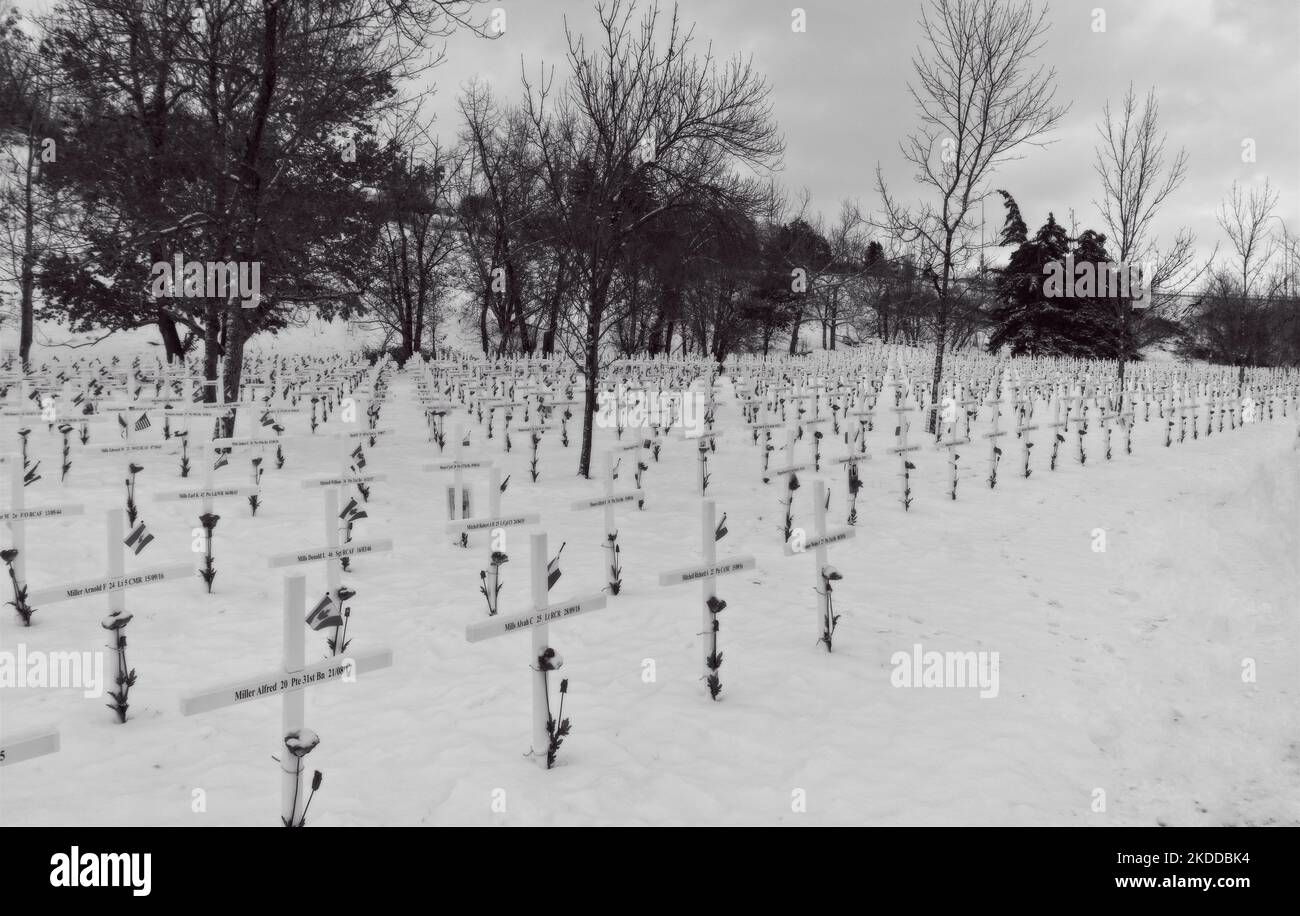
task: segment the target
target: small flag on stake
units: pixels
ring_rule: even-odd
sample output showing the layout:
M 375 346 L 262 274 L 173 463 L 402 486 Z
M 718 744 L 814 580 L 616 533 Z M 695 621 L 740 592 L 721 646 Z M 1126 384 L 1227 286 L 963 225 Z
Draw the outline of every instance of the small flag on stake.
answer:
M 719 541 L 729 533 L 725 523 L 726 523 L 726 514 L 725 512 L 715 531 L 715 542 Z
M 549 561 L 547 568 L 547 586 L 548 592 L 558 582 L 561 577 L 561 570 L 559 566 L 559 559 L 566 543 L 562 543 L 557 553 L 555 558 Z
M 137 432 L 150 428 L 151 425 L 146 413 L 142 413 L 135 423 L 134 428 Z
M 306 617 L 306 622 L 315 632 L 327 627 L 343 625 L 343 618 L 337 611 L 331 595 L 327 593 Z
M 218 452 L 218 456 L 213 469 L 217 470 L 229 464 L 227 455 L 228 450 L 222 450 Z
M 140 521 L 125 540 L 125 545 L 133 549 L 134 554 L 138 556 L 147 545 L 154 539 L 153 535 L 149 533 L 143 521 Z

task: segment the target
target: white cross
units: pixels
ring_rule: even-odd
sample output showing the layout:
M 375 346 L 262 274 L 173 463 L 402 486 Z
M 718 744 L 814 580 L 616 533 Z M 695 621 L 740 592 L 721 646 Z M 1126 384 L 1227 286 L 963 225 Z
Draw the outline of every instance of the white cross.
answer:
M 721 563 L 717 561 L 716 540 L 716 506 L 713 500 L 706 499 L 701 501 L 701 535 L 702 541 L 701 564 L 659 574 L 659 584 L 663 587 L 695 581 L 701 581 L 703 602 L 702 619 L 704 629 L 702 646 L 703 676 L 707 679 L 712 672 L 709 666 L 710 655 L 716 651 L 715 623 L 717 618 L 709 606 L 710 599 L 716 597 L 715 577 L 754 568 L 756 561 L 752 555 L 741 555 Z
M 614 514 L 616 504 L 638 501 L 644 498 L 644 491 L 637 489 L 616 493 L 614 489 L 614 460 L 612 452 L 605 452 L 603 461 L 604 495 L 600 497 L 581 499 L 571 504 L 571 509 L 575 511 L 596 508 L 603 508 L 605 537 L 604 546 L 607 557 L 606 565 L 610 592 L 616 595 L 621 586 L 618 545 Z
M 0 511 L 0 520 L 6 521 L 10 529 L 12 546 L 18 550 L 13 566 L 19 585 L 26 584 L 25 566 L 26 552 L 25 526 L 27 522 L 65 516 L 80 515 L 84 514 L 84 504 L 47 505 L 28 509 L 25 504 L 24 470 L 20 456 L 16 454 L 0 456 L 0 465 L 8 465 L 11 472 L 11 497 L 9 510 Z
M 193 575 L 194 567 L 189 564 L 174 564 L 135 571 L 129 575 L 125 573 L 124 510 L 117 509 L 107 512 L 106 540 L 107 577 L 56 586 L 29 593 L 28 603 L 38 609 L 43 605 L 97 595 L 106 595 L 108 614 L 126 611 L 125 589 L 154 584 L 168 580 Z M 117 645 L 110 645 L 106 670 L 108 683 L 116 686 L 121 675 Z M 115 638 L 121 638 L 120 631 L 114 631 Z
M 334 680 L 354 681 L 356 675 L 392 666 L 393 652 L 387 648 L 332 657 L 307 666 L 305 659 L 305 576 L 293 575 L 285 577 L 283 613 L 283 669 L 188 695 L 181 700 L 181 715 L 190 716 L 278 694 L 282 700 L 282 731 L 285 738 L 304 727 L 305 703 L 305 688 Z M 302 768 L 299 759 L 289 752 L 282 739 L 279 749 L 281 768 L 281 819 L 287 825 L 297 824 L 305 800 L 301 796 Z
M 322 483 L 324 487 L 324 515 L 326 543 L 324 547 L 311 547 L 272 556 L 268 558 L 268 567 L 277 568 L 306 563 L 322 561 L 326 563 L 327 588 L 329 595 L 339 609 L 343 611 L 343 602 L 340 595 L 342 558 L 391 551 L 393 547 L 393 541 L 387 538 L 352 541 L 345 545 L 340 545 L 339 522 L 339 490 Z M 334 654 L 342 654 L 341 629 L 335 627 Z M 315 482 L 306 481 L 303 488 L 311 487 Z
M 599 594 L 548 605 L 548 568 L 547 536 L 544 532 L 531 534 L 531 593 L 533 609 L 522 614 L 507 616 L 496 615 L 466 627 L 467 642 L 476 642 L 523 630 L 530 630 L 532 635 L 530 665 L 533 670 L 533 753 L 543 767 L 547 766 L 550 733 L 548 729 L 549 701 L 547 690 L 547 669 L 542 666 L 542 658 L 547 650 L 549 623 L 606 607 L 606 597 Z
M 454 450 L 454 459 L 450 461 L 442 461 L 423 465 L 421 470 L 437 472 L 453 471 L 452 503 L 449 507 L 448 522 L 469 518 L 469 514 L 466 510 L 467 494 L 464 484 L 464 470 L 491 467 L 494 463 L 489 460 L 464 460 L 463 452 L 466 429 L 460 428 L 456 436 Z M 467 532 L 462 531 L 462 546 L 468 546 Z
M 812 548 L 815 552 L 814 589 L 818 596 L 818 639 L 825 643 L 829 652 L 832 646 L 831 636 L 834 626 L 830 602 L 830 582 L 839 579 L 839 574 L 828 565 L 827 549 L 830 544 L 853 539 L 856 535 L 856 528 L 850 527 L 828 530 L 826 524 L 826 498 L 825 481 L 816 478 L 812 487 L 814 529 L 813 538 L 803 538 L 801 531 L 796 530 L 796 535 L 785 546 L 785 555 L 792 556 Z

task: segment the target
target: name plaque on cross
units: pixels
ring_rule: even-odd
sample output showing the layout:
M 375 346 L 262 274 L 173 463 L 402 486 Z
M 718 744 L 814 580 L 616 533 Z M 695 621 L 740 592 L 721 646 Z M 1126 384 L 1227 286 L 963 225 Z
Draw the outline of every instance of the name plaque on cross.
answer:
M 476 642 L 513 632 L 529 629 L 604 608 L 607 604 L 605 595 L 593 595 L 510 616 L 496 616 L 466 626 L 466 638 L 468 642 Z
M 37 507 L 26 509 L 17 509 L 0 512 L 0 522 L 18 521 L 84 514 L 84 506 L 80 504 L 68 504 Z
M 448 523 L 447 528 L 449 532 L 465 531 L 469 532 L 540 523 L 540 517 L 539 513 L 524 513 L 524 514 L 483 519 L 457 519 Z
M 392 650 L 387 648 L 336 656 L 316 662 L 294 672 L 273 672 L 261 677 L 246 679 L 181 698 L 181 715 L 190 716 L 278 694 L 300 690 L 312 685 L 390 667 L 393 662 Z
M 382 474 L 369 474 L 367 475 L 338 475 L 325 477 L 311 478 L 302 481 L 301 485 L 303 489 L 338 487 L 386 481 L 386 476 Z
M 175 564 L 142 571 L 135 573 L 83 581 L 33 592 L 28 599 L 31 604 L 35 605 L 79 598 L 91 595 L 104 594 L 192 575 L 195 568 L 188 564 Z
M 353 541 L 341 546 L 313 548 L 271 556 L 268 560 L 268 567 L 275 568 L 325 560 L 332 560 L 371 553 L 392 551 L 393 539 L 373 539 L 364 541 Z
M 690 567 L 661 573 L 659 577 L 659 584 L 663 586 L 695 581 L 733 573 L 754 568 L 756 564 L 755 558 L 751 555 L 744 555 L 730 560 L 710 565 Z
M 577 510 L 619 504 L 644 499 L 644 490 L 635 490 L 629 492 L 579 500 L 572 503 L 572 509 Z

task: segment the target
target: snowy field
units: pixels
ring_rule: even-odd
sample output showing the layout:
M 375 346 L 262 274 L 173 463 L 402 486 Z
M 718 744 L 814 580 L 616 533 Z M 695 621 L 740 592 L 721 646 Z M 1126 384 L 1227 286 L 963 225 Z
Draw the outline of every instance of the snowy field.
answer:
M 467 644 L 465 626 L 486 617 L 478 580 L 489 546 L 481 533 L 463 550 L 446 531 L 448 475 L 420 470 L 437 458 L 410 373 L 394 371 L 379 425 L 398 430 L 365 450 L 368 472 L 382 473 L 354 537 L 394 539 L 393 553 L 357 559 L 342 581 L 356 591 L 349 633 L 354 649 L 393 648 L 393 667 L 306 691 L 306 723 L 322 736 L 308 763 L 326 776 L 307 818 L 312 825 L 745 824 L 1300 825 L 1298 473 L 1295 414 L 1164 447 L 1163 422 L 1138 418 L 1130 456 L 1115 433 L 1113 461 L 1103 459 L 1101 423 L 1089 423 L 1086 466 L 1078 463 L 1073 434 L 1049 472 L 1050 431 L 1038 429 L 1031 478 L 1020 475 L 1021 443 L 1009 434 L 996 489 L 988 488 L 985 442 L 962 448 L 959 499 L 949 499 L 947 455 L 928 442 L 915 454 L 910 512 L 900 506 L 892 420 L 877 420 L 863 465 L 855 539 L 830 547 L 839 622 L 832 654 L 819 644 L 813 554 L 784 556 L 780 478 L 765 484 L 729 378 L 722 379 L 709 493 L 728 520 L 718 557 L 753 553 L 756 569 L 718 579 L 723 693 L 714 703 L 700 680 L 700 588 L 658 586 L 659 573 L 698 562 L 701 548 L 695 445 L 675 430 L 645 474 L 645 508 L 617 507 L 624 588 L 603 610 L 550 626 L 550 644 L 564 654 L 572 732 L 550 772 L 530 761 L 529 637 L 525 634 Z M 125 726 L 79 689 L 4 688 L 3 731 L 58 725 L 62 751 L 0 770 L 0 824 L 272 825 L 279 819 L 280 702 L 274 698 L 182 718 L 181 696 L 279 666 L 283 570 L 267 568 L 267 555 L 324 544 L 323 496 L 298 481 L 339 471 L 338 445 L 291 417 L 282 471 L 268 458 L 256 519 L 242 498 L 218 501 L 213 595 L 197 577 L 130 591 L 129 664 L 139 672 Z M 542 525 L 508 530 L 501 613 L 528 608 L 528 530 L 546 530 L 552 550 L 567 543 L 552 600 L 598 592 L 604 583 L 601 513 L 571 511 L 573 500 L 601 495 L 602 482 L 575 477 L 581 415 L 569 422 L 569 448 L 551 431 L 540 446 L 540 481 L 529 482 L 527 434 L 515 433 L 510 454 L 462 409 L 447 419 L 449 441 L 462 426 L 473 436 L 464 458 L 491 458 L 510 478 L 503 511 L 541 513 Z M 104 575 L 104 511 L 122 507 L 124 457 L 97 455 L 75 444 L 68 483 L 58 484 L 59 438 L 37 423 L 30 450 L 47 471 L 25 494 L 27 504 L 83 501 L 86 516 L 28 524 L 27 576 L 33 590 Z M 201 470 L 180 481 L 174 439 L 167 452 L 144 454 L 135 497 L 156 540 L 126 570 L 201 559 L 190 551 L 197 506 L 153 500 L 154 493 L 202 484 Z M 0 614 L 0 649 L 57 652 L 100 648 L 104 598 L 39 606 L 30 629 Z M 998 695 L 981 699 L 979 688 L 894 687 L 892 656 L 923 650 L 999 653 Z M 829 525 L 843 526 L 847 512 L 844 442 L 825 428 L 823 477 L 831 491 Z M 794 524 L 810 522 L 813 474 L 801 474 Z M 249 454 L 239 451 L 215 482 L 247 484 Z M 630 443 L 634 434 L 597 429 L 595 454 Z M 309 600 L 325 591 L 324 564 L 303 565 Z M 476 515 L 486 510 L 486 474 L 468 470 Z M 117 440 L 112 420 L 93 423 L 91 445 Z M 308 632 L 308 661 L 325 656 L 324 633 Z M 618 485 L 631 487 L 631 459 L 625 456 Z M 255 416 L 244 410 L 239 434 L 255 432 Z M 1243 660 L 1254 660 L 1255 682 L 1243 682 Z M 196 788 L 204 791 L 206 811 L 193 811 Z M 162 440 L 159 423 L 139 437 Z

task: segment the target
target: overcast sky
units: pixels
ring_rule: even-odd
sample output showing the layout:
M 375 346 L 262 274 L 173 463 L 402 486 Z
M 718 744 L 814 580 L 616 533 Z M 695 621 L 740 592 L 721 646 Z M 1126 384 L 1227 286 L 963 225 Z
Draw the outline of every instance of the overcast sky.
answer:
M 1092 166 L 1101 110 L 1108 98 L 1115 107 L 1131 81 L 1140 96 L 1154 86 L 1171 149 L 1188 149 L 1189 178 L 1157 219 L 1156 234 L 1165 239 L 1185 225 L 1195 233 L 1206 255 L 1222 237 L 1214 212 L 1233 180 L 1260 184 L 1267 178 L 1281 191 L 1278 212 L 1294 235 L 1300 230 L 1300 5 L 1293 0 L 1058 0 L 1048 6 L 1049 33 L 1040 60 L 1057 69 L 1058 100 L 1071 106 L 1047 149 L 1025 148 L 1023 160 L 1005 165 L 992 182 L 1015 195 L 1032 230 L 1039 227 L 1050 209 L 1066 225 L 1073 207 L 1081 228 L 1099 225 L 1093 203 L 1100 187 Z M 897 194 L 911 200 L 918 193 L 899 151 L 899 141 L 919 125 L 907 88 L 920 35 L 917 1 L 799 0 L 807 18 L 807 33 L 792 33 L 790 0 L 680 0 L 684 19 L 695 22 L 698 39 L 712 41 L 716 55 L 750 54 L 772 85 L 775 116 L 788 142 L 780 181 L 791 193 L 807 186 L 814 207 L 832 219 L 843 197 L 858 199 L 866 211 L 878 209 L 872 173 L 879 162 Z M 493 43 L 458 35 L 447 43 L 448 60 L 436 74 L 439 96 L 432 102 L 445 140 L 455 135 L 454 95 L 466 80 L 478 74 L 498 91 L 517 96 L 521 59 L 534 69 L 540 61 L 563 66 L 565 16 L 573 27 L 589 30 L 595 21 L 593 0 L 518 0 L 493 4 L 506 11 L 506 33 Z M 1000 228 L 1004 210 L 995 196 L 985 211 L 990 234 Z M 1257 162 L 1241 162 L 1242 139 L 1256 140 Z M 1105 9 L 1105 33 L 1093 32 L 1093 10 Z
M 1058 100 L 1071 106 L 1047 149 L 1026 148 L 1024 160 L 1006 165 L 991 182 L 1015 195 L 1032 230 L 1052 211 L 1068 227 L 1072 207 L 1081 227 L 1100 227 L 1093 202 L 1100 188 L 1092 167 L 1102 104 L 1118 102 L 1131 81 L 1140 95 L 1154 86 L 1171 148 L 1185 147 L 1189 155 L 1189 179 L 1159 215 L 1155 232 L 1167 240 L 1183 225 L 1195 232 L 1204 255 L 1223 239 L 1214 212 L 1234 179 L 1249 184 L 1269 179 L 1281 194 L 1278 211 L 1293 234 L 1300 233 L 1300 9 L 1296 0 L 1057 0 L 1048 7 L 1050 27 L 1040 61 L 1057 68 Z M 790 0 L 680 0 L 683 19 L 695 22 L 699 46 L 711 40 L 716 56 L 749 55 L 772 84 L 774 113 L 788 146 L 779 180 L 791 194 L 807 186 L 815 209 L 833 219 L 842 197 L 857 199 L 866 211 L 878 208 L 872 173 L 879 162 L 895 192 L 911 201 L 918 192 L 899 153 L 899 141 L 919 123 L 906 89 L 920 33 L 916 0 L 798 0 L 807 17 L 807 33 L 792 32 Z M 460 33 L 447 41 L 447 61 L 435 74 L 438 95 L 428 104 L 444 142 L 456 135 L 455 97 L 464 82 L 477 75 L 506 98 L 517 98 L 521 63 L 564 65 L 564 21 L 587 32 L 595 22 L 594 0 L 489 0 L 483 10 L 499 7 L 506 12 L 506 34 L 491 42 Z M 987 205 L 988 232 L 999 229 L 1004 211 L 996 195 Z M 1241 162 L 1242 139 L 1256 140 L 1257 162 Z M 1105 9 L 1105 33 L 1093 32 L 1093 10 Z M 19 0 L 19 7 L 36 8 L 32 0 Z

